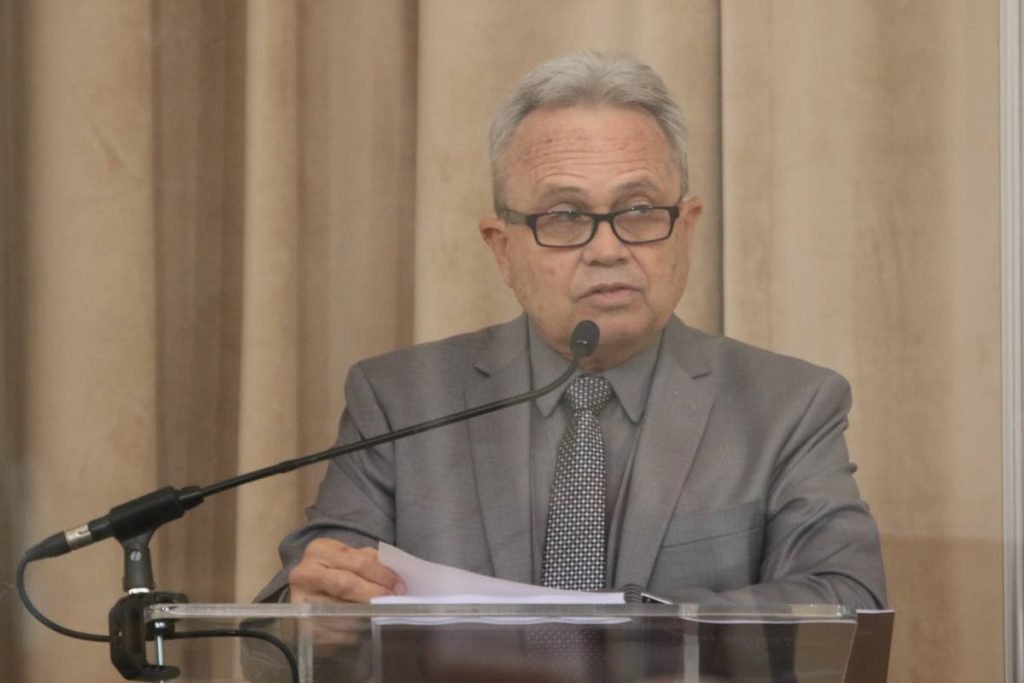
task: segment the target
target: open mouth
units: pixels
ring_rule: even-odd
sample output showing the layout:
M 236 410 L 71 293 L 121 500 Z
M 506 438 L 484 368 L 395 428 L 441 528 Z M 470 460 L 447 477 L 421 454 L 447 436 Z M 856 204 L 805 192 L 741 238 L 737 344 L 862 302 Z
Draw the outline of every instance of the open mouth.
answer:
M 613 306 L 627 303 L 633 299 L 638 293 L 638 289 L 622 283 L 611 283 L 598 285 L 590 288 L 586 291 L 582 299 L 590 303 L 603 306 Z

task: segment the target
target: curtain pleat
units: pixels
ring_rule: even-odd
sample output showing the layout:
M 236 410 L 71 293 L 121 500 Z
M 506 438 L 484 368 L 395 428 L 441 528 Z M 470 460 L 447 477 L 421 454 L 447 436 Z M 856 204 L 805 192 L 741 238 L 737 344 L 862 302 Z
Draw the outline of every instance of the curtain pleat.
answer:
M 298 56 L 299 32 L 297 2 L 268 0 L 250 2 L 247 20 L 245 207 L 240 370 L 238 464 L 241 472 L 272 464 L 298 449 L 298 420 L 299 272 L 302 266 L 299 251 L 299 145 Z M 258 591 L 261 576 L 273 571 L 273 558 L 265 553 L 247 554 L 252 547 L 266 544 L 265 534 L 272 536 L 280 527 L 281 513 L 302 507 L 293 480 L 274 478 L 251 485 L 238 492 L 237 552 L 247 560 L 236 566 L 236 584 L 241 593 Z
M 24 369 L 26 374 L 23 455 L 24 537 L 34 539 L 91 518 L 118 500 L 156 487 L 156 368 L 154 194 L 151 181 L 153 160 L 151 5 L 144 3 L 97 4 L 56 2 L 31 3 L 25 13 L 26 125 L 24 172 L 25 283 Z M 106 631 L 106 612 L 120 594 L 120 551 L 116 545 L 106 544 L 75 556 L 33 565 L 29 582 L 40 607 L 64 623 L 92 632 Z M 65 678 L 73 661 L 75 674 L 87 680 L 103 680 L 110 667 L 95 645 L 53 638 L 47 631 L 31 627 L 25 631 L 26 681 L 51 681 Z
M 0 0 L 0 585 L 5 586 L 0 595 L 0 631 L 8 635 L 0 640 L 0 671 L 6 671 L 14 679 L 20 678 L 23 668 L 20 656 L 24 635 L 20 627 L 23 610 L 8 587 L 23 546 L 23 503 L 21 466 L 24 459 L 24 368 L 21 362 L 24 352 L 24 339 L 12 331 L 24 328 L 25 301 L 17 294 L 24 291 L 25 271 L 23 260 L 25 233 L 22 220 L 24 189 L 22 173 L 24 118 L 24 44 L 19 29 L 24 23 L 24 8 L 14 0 Z

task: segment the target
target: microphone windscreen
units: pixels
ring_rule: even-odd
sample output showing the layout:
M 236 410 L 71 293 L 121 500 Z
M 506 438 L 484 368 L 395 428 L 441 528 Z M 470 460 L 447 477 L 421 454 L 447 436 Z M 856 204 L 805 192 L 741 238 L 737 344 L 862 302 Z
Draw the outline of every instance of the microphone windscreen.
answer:
M 570 348 L 575 359 L 582 359 L 588 357 L 596 350 L 600 335 L 600 330 L 597 324 L 590 320 L 582 320 L 575 326 L 570 339 Z

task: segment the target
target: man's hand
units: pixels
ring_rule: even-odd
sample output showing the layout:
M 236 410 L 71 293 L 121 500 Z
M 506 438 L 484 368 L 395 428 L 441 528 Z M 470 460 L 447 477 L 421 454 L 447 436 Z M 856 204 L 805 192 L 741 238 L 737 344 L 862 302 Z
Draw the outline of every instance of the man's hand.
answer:
M 302 559 L 289 574 L 289 600 L 294 603 L 343 602 L 367 602 L 373 597 L 389 595 L 402 595 L 405 591 L 405 585 L 391 569 L 378 562 L 378 551 L 373 548 L 352 548 L 339 541 L 322 538 L 311 541 L 306 548 Z

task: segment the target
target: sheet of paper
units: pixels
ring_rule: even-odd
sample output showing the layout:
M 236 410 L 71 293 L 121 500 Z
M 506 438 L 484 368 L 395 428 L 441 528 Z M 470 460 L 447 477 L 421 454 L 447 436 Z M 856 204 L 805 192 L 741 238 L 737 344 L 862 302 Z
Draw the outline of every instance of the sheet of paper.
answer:
M 622 592 L 590 592 L 557 590 L 490 577 L 436 563 L 425 561 L 385 543 L 379 543 L 378 558 L 381 563 L 391 568 L 401 577 L 407 588 L 405 595 L 376 598 L 371 602 L 378 604 L 407 604 L 412 603 L 483 604 L 518 603 L 545 604 L 622 604 L 626 601 Z

